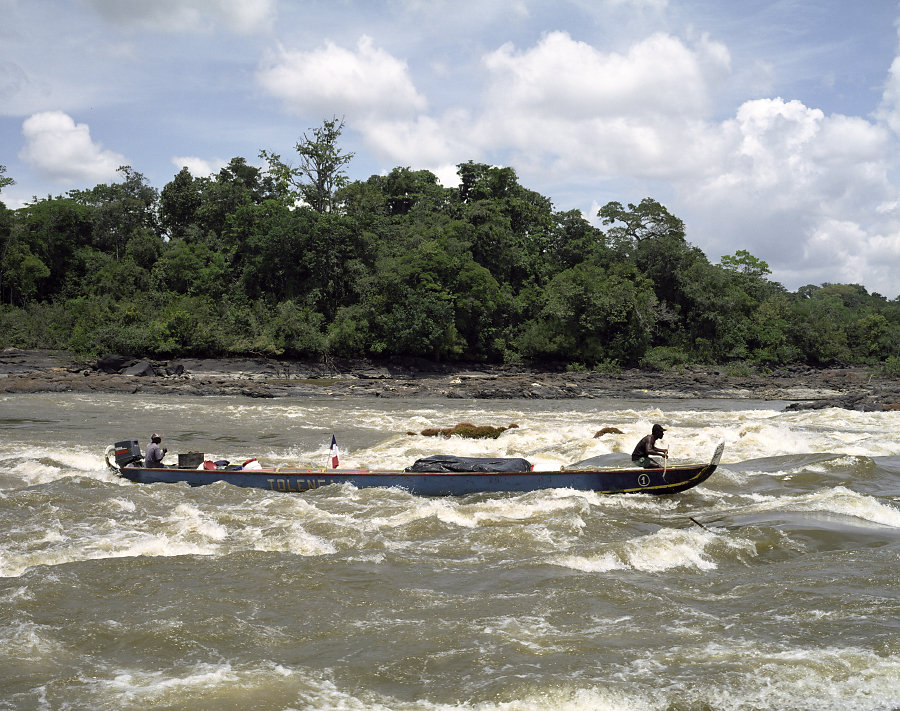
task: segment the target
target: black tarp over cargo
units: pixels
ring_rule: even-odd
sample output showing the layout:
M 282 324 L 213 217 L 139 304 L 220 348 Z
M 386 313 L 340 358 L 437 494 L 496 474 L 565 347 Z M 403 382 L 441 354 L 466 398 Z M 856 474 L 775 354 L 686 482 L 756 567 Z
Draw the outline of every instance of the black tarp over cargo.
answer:
M 483 458 L 463 457 L 448 455 L 434 455 L 417 460 L 412 466 L 405 468 L 406 472 L 527 472 L 533 470 L 533 465 L 525 459 L 519 458 Z

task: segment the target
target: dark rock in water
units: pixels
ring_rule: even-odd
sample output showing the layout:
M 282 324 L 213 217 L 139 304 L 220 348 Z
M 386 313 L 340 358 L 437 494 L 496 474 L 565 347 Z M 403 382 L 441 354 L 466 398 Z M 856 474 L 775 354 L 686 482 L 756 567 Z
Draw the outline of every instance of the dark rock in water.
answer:
M 889 385 L 869 392 L 854 392 L 836 397 L 831 397 L 818 400 L 799 403 L 795 402 L 788 405 L 785 410 L 793 411 L 814 410 L 829 408 L 838 408 L 866 412 L 890 411 L 900 409 L 900 394 L 894 390 Z
M 276 396 L 267 386 L 254 384 L 241 387 L 239 393 L 245 396 L 256 398 L 273 398 Z
M 135 359 L 117 354 L 108 354 L 101 357 L 96 364 L 96 368 L 102 372 L 109 374 L 115 374 L 132 365 L 136 362 Z
M 508 429 L 514 429 L 519 427 L 514 423 L 507 427 L 498 427 L 486 425 L 475 425 L 471 423 L 464 422 L 449 428 L 427 428 L 421 431 L 422 436 L 440 436 L 448 438 L 454 435 L 464 438 L 483 439 L 489 438 L 496 439 L 500 434 Z
M 625 434 L 621 430 L 615 427 L 604 427 L 599 430 L 595 433 L 594 438 L 598 438 L 604 435 L 609 434 Z
M 391 379 L 391 374 L 387 368 L 370 368 L 358 372 L 357 375 L 360 379 L 368 379 L 372 380 L 383 379 Z
M 150 362 L 145 360 L 139 362 L 124 370 L 123 374 L 129 376 L 145 377 L 148 376 L 155 376 L 155 372 Z

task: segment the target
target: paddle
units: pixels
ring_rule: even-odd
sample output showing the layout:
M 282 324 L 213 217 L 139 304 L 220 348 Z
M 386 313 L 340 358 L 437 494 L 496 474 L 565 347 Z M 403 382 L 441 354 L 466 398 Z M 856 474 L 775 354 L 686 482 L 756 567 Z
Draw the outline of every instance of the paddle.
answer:
M 694 518 L 694 517 L 690 516 L 688 518 L 695 524 L 704 530 L 708 531 L 713 532 L 713 531 L 698 521 Z

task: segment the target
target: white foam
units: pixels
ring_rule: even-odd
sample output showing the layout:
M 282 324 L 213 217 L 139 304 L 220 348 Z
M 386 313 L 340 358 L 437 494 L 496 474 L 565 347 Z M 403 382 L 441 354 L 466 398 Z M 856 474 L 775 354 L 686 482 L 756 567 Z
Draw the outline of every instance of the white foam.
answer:
M 60 544 L 49 548 L 20 553 L 0 552 L 0 577 L 18 577 L 30 568 L 38 565 L 53 566 L 88 560 L 143 556 L 212 555 L 216 550 L 198 543 L 174 540 L 166 535 L 131 531 L 120 531 L 112 535 L 96 535 L 88 539 L 67 537 L 63 537 Z
M 686 529 L 663 528 L 651 534 L 620 543 L 610 544 L 593 556 L 555 556 L 548 562 L 583 572 L 608 572 L 614 570 L 635 570 L 652 573 L 657 573 L 678 568 L 683 568 L 707 571 L 718 567 L 717 557 L 732 556 L 736 553 L 756 554 L 755 544 L 750 540 L 734 536 L 724 537 L 698 527 Z
M 454 703 L 433 702 L 423 698 L 410 701 L 401 700 L 381 695 L 356 696 L 340 689 L 332 681 L 322 680 L 304 691 L 298 700 L 297 706 L 290 706 L 286 711 L 400 711 L 586 711 L 662 711 L 657 694 L 653 692 L 649 700 L 637 693 L 616 687 L 601 687 L 577 688 L 563 682 L 544 685 L 538 690 L 524 692 L 520 698 L 506 701 L 489 700 L 485 701 L 462 701 Z
M 882 503 L 873 497 L 855 492 L 842 486 L 838 486 L 831 489 L 823 489 L 804 497 L 800 497 L 796 500 L 803 504 L 803 508 L 809 507 L 814 510 L 819 510 L 844 515 L 895 528 L 900 528 L 900 509 L 886 503 Z
M 175 536 L 179 539 L 198 539 L 204 542 L 208 541 L 217 542 L 224 540 L 228 534 L 226 528 L 217 522 L 210 516 L 205 514 L 195 505 L 182 503 L 177 505 L 170 515 L 166 520 L 174 530 Z
M 119 480 L 114 474 L 107 469 L 102 455 L 94 452 L 80 451 L 76 448 L 62 450 L 57 448 L 40 449 L 32 446 L 9 446 L 14 443 L 7 442 L 0 454 L 0 461 L 6 462 L 3 469 L 27 486 L 31 486 L 50 483 L 54 481 L 67 478 L 85 476 L 107 482 Z
M 773 649 L 748 641 L 734 646 L 711 644 L 699 652 L 697 662 L 727 666 L 742 664 L 751 669 L 740 683 L 713 680 L 710 687 L 702 691 L 701 698 L 714 708 L 726 711 L 733 709 L 815 709 L 819 711 L 873 711 L 896 708 L 900 703 L 900 661 L 895 657 L 885 657 L 870 650 L 853 647 L 839 648 Z
M 109 499 L 109 503 L 120 508 L 123 512 L 132 513 L 136 512 L 136 504 L 132 501 L 127 499 L 121 498 L 115 498 Z
M 0 658 L 22 662 L 42 662 L 48 659 L 65 656 L 65 648 L 55 639 L 56 633 L 55 629 L 40 625 L 28 620 L 22 620 L 0 628 Z
M 132 671 L 119 673 L 113 679 L 98 682 L 97 686 L 103 687 L 105 692 L 114 694 L 127 703 L 146 704 L 161 701 L 169 697 L 180 697 L 214 689 L 221 685 L 236 683 L 240 677 L 232 668 L 229 663 L 223 664 L 200 664 L 181 676 L 173 675 L 169 672 L 160 672 Z
M 853 491 L 843 486 L 835 486 L 796 496 L 790 495 L 776 496 L 752 493 L 743 496 L 752 503 L 740 509 L 741 513 L 751 513 L 767 511 L 792 511 L 804 513 L 825 512 L 900 529 L 900 509 L 888 503 L 883 503 L 871 496 Z

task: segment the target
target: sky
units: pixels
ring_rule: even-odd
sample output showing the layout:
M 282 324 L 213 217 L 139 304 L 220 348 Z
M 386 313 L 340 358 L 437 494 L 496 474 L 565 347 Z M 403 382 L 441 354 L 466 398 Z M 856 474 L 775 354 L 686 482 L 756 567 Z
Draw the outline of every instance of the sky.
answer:
M 341 147 L 354 153 L 348 177 L 361 180 L 402 166 L 433 171 L 445 186 L 456 185 L 456 165 L 469 160 L 514 168 L 522 185 L 549 198 L 557 210 L 578 209 L 599 227 L 598 209 L 610 201 L 635 204 L 650 196 L 685 222 L 687 240 L 715 262 L 742 249 L 769 264 L 772 279 L 793 290 L 808 284 L 857 283 L 892 300 L 900 295 L 900 3 L 894 0 L 505 0 L 0 0 L 0 164 L 16 183 L 3 189 L 0 200 L 13 209 L 47 196 L 122 180 L 116 169 L 128 164 L 160 190 L 186 165 L 195 176 L 209 176 L 237 155 L 260 167 L 263 148 L 290 162 L 298 139 L 334 116 L 345 119 Z

